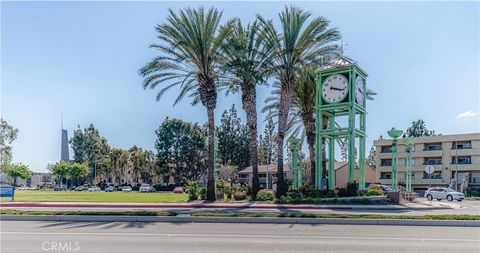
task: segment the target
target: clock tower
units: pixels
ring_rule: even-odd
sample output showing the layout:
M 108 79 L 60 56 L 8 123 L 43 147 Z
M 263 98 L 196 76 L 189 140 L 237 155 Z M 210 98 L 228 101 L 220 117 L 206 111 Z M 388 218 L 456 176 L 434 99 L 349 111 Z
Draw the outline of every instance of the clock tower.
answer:
M 316 79 L 316 153 L 315 186 L 318 189 L 323 189 L 322 180 L 322 167 L 323 161 L 322 152 L 328 147 L 328 190 L 335 190 L 335 143 L 337 139 L 342 139 L 348 146 L 348 169 L 347 178 L 348 182 L 355 182 L 356 154 L 358 149 L 359 189 L 365 189 L 365 149 L 366 127 L 366 80 L 367 74 L 352 60 L 344 56 L 340 56 L 321 68 Z

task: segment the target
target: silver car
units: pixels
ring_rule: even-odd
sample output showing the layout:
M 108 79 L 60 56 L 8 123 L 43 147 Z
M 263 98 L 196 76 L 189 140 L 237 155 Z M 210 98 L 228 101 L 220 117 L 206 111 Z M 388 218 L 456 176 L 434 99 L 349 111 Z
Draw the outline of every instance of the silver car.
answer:
M 456 200 L 460 202 L 460 201 L 464 200 L 465 197 L 463 193 L 455 191 L 455 190 L 448 188 L 430 188 L 425 191 L 424 196 L 426 198 L 430 201 L 434 199 L 436 199 L 439 201 L 443 199 L 450 201 Z

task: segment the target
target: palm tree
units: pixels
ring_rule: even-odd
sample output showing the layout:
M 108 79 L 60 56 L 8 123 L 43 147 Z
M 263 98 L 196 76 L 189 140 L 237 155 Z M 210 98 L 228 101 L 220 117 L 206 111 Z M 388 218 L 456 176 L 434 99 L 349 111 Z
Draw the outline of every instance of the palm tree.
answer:
M 292 101 L 292 97 L 297 80 L 298 73 L 307 66 L 320 64 L 338 53 L 340 47 L 333 43 L 340 39 L 340 35 L 336 28 L 329 28 L 329 21 L 322 17 L 315 18 L 309 22 L 307 22 L 311 15 L 310 13 L 294 7 L 287 7 L 279 14 L 281 25 L 282 33 L 278 33 L 271 20 L 265 20 L 259 16 L 269 42 L 273 46 L 275 60 L 272 63 L 271 69 L 280 83 L 280 94 L 278 108 L 278 127 L 277 146 L 278 150 L 277 177 L 277 198 L 285 194 L 285 188 L 283 170 L 283 148 L 289 110 L 290 105 Z
M 176 99 L 175 104 L 188 94 L 194 98 L 194 103 L 200 102 L 207 108 L 208 120 L 208 163 L 207 200 L 215 200 L 214 159 L 214 141 L 215 133 L 214 112 L 217 100 L 217 85 L 219 78 L 217 74 L 219 52 L 226 33 L 228 33 L 227 28 L 217 33 L 222 12 L 212 8 L 206 11 L 202 8 L 196 9 L 187 8 L 177 13 L 170 9 L 167 23 L 155 26 L 161 43 L 151 45 L 160 51 L 160 55 L 149 62 L 139 70 L 140 75 L 144 77 L 143 88 L 154 88 L 161 84 L 165 86 L 157 94 L 157 101 L 169 89 L 176 86 L 180 86 L 180 93 Z
M 239 19 L 234 19 L 225 26 L 230 32 L 226 38 L 222 48 L 222 69 L 232 77 L 227 84 L 228 92 L 236 92 L 241 91 L 243 108 L 246 113 L 247 124 L 249 129 L 250 137 L 249 149 L 253 175 L 252 182 L 252 194 L 254 199 L 259 189 L 258 164 L 257 139 L 257 122 L 256 99 L 256 84 L 265 84 L 269 74 L 269 68 L 272 57 L 272 48 L 265 44 L 266 37 L 260 28 L 262 28 L 257 20 L 250 24 L 244 27 Z

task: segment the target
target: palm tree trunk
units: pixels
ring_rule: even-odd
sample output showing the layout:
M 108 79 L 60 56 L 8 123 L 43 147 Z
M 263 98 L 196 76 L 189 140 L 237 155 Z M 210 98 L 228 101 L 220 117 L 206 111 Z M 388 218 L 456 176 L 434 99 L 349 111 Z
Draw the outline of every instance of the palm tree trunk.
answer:
M 325 178 L 328 174 L 327 169 L 326 147 L 325 146 L 326 142 L 326 138 L 322 138 L 322 174 Z M 328 125 L 328 120 L 329 120 L 328 116 L 322 115 L 322 129 L 327 129 Z M 328 183 L 327 184 L 328 186 Z
M 207 124 L 208 126 L 208 147 L 207 145 L 208 150 L 207 173 L 207 200 L 212 201 L 216 201 L 215 191 L 215 187 L 214 168 L 215 164 L 214 157 L 215 129 L 214 114 L 215 104 L 210 102 L 207 106 L 208 120 Z
M 250 89 L 242 89 L 242 100 L 244 109 L 246 112 L 247 124 L 249 128 L 250 136 L 250 143 L 249 143 L 251 163 L 253 176 L 252 181 L 252 197 L 255 199 L 260 187 L 259 183 L 258 166 L 257 140 L 257 122 L 256 99 L 256 91 L 254 87 Z
M 310 182 L 312 186 L 315 185 L 315 133 L 315 125 L 313 115 L 310 116 L 312 117 L 303 117 L 304 124 L 305 126 L 306 136 L 309 152 L 311 166 L 310 171 L 311 173 Z
M 284 148 L 283 150 L 284 143 L 285 133 L 287 125 L 288 113 L 288 108 L 290 104 L 290 98 L 292 93 L 293 83 L 286 81 L 285 84 L 283 82 L 282 84 L 279 104 L 278 113 L 278 125 L 277 148 L 277 188 L 276 197 L 279 198 L 285 195 L 287 189 L 284 180 L 284 170 L 283 165 L 284 161 L 283 154 Z

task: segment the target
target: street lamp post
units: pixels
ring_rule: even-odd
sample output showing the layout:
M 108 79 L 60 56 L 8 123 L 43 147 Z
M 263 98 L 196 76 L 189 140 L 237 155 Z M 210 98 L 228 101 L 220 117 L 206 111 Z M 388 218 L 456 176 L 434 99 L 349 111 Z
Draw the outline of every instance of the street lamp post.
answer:
M 403 132 L 402 130 L 398 130 L 393 127 L 390 131 L 387 132 L 390 137 L 393 138 L 392 147 L 392 177 L 391 175 L 392 183 L 392 187 L 393 191 L 398 191 L 398 184 L 397 169 L 398 165 L 397 148 L 398 148 L 397 143 L 397 139 L 401 136 Z
M 454 178 L 455 182 L 455 190 L 458 191 L 458 141 L 455 140 L 455 138 L 453 138 L 453 141 L 455 149 L 455 174 Z
M 406 177 L 405 175 L 406 187 L 407 191 L 410 192 L 412 191 L 411 181 L 412 179 L 412 154 L 411 154 L 414 143 L 414 139 L 412 138 L 404 138 L 404 143 L 406 147 L 407 154 L 406 161 Z

